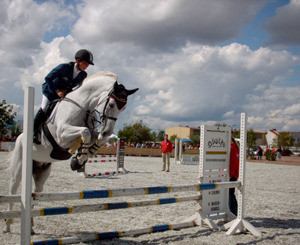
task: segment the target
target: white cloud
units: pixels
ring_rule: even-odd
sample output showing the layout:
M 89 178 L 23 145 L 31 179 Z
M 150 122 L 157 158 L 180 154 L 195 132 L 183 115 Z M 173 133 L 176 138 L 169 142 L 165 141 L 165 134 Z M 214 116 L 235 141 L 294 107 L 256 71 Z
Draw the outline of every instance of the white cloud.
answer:
M 231 117 L 235 115 L 234 111 L 230 111 L 226 112 L 223 116 L 225 117 L 223 118 L 230 117 Z
M 150 49 L 165 50 L 182 46 L 188 41 L 194 42 L 215 43 L 233 38 L 238 36 L 240 28 L 249 22 L 266 1 L 259 1 L 255 0 L 249 1 L 213 0 L 215 1 L 197 0 L 189 0 L 188 2 L 181 0 L 155 0 L 147 1 L 125 0 L 104 0 L 100 1 L 94 0 L 85 1 L 85 5 L 78 10 L 82 17 L 75 25 L 73 29 L 73 34 L 81 43 L 88 42 L 132 43 L 138 46 Z
M 300 103 L 297 103 L 297 101 L 295 101 L 296 103 L 289 106 L 285 108 L 284 113 L 285 114 L 291 116 L 296 116 L 300 115 Z
M 46 32 L 56 28 L 58 21 L 64 19 L 64 23 L 74 19 L 70 13 L 64 10 L 60 10 L 58 5 L 53 2 L 46 2 L 40 5 L 30 0 L 12 0 L 14 1 L 5 0 L 1 2 L 1 9 L 6 10 L 5 14 L 1 15 L 1 40 L 0 49 L 5 52 L 5 60 L 1 59 L 1 63 L 13 63 L 18 67 L 25 67 L 32 62 L 31 57 L 39 52 L 40 48 L 40 42 Z
M 249 121 L 249 125 L 253 128 L 260 130 L 264 130 L 274 128 L 281 130 L 292 131 L 299 131 L 299 124 L 296 123 L 300 121 L 300 105 L 298 102 L 300 98 L 300 87 L 279 87 L 271 86 L 266 90 L 259 96 L 255 95 L 249 96 L 249 100 L 253 102 L 248 105 L 244 106 L 245 110 L 251 115 L 255 115 Z
M 255 51 L 250 50 L 247 46 L 234 43 L 224 47 L 195 45 L 190 44 L 178 51 L 171 54 L 138 57 L 135 63 L 131 64 L 133 79 L 136 79 L 134 73 L 140 74 L 138 79 L 141 90 L 137 93 L 142 94 L 134 113 L 143 120 L 148 117 L 145 112 L 153 118 L 170 121 L 174 126 L 180 124 L 197 126 L 202 122 L 207 120 L 222 121 L 232 125 L 239 125 L 239 113 L 246 111 L 250 118 L 250 126 L 263 130 L 274 127 L 273 123 L 280 128 L 286 123 L 287 119 L 283 115 L 281 121 L 276 121 L 276 115 L 283 113 L 285 109 L 289 111 L 298 106 L 293 106 L 295 102 L 299 100 L 299 87 L 288 88 L 277 87 L 277 83 L 281 81 L 289 72 L 289 68 L 297 61 L 294 56 L 286 52 L 273 51 L 268 48 L 261 48 Z M 171 82 L 166 90 L 166 82 L 165 77 Z M 271 111 L 278 114 L 268 114 Z M 290 116 L 297 117 L 296 113 Z M 153 127 L 159 128 L 159 124 Z M 155 86 L 151 85 L 154 80 Z
M 47 61 L 43 60 L 49 51 L 41 41 L 46 33 L 59 29 L 75 20 L 72 12 L 72 8 L 66 8 L 61 5 L 51 1 L 39 4 L 31 0 L 2 0 L 0 3 L 0 53 L 1 57 L 0 64 L 0 71 L 1 75 L 0 84 L 0 98 L 8 98 L 15 103 L 22 104 L 23 93 L 22 89 L 24 85 L 29 85 L 36 86 L 44 82 L 44 75 L 50 71 L 42 68 Z M 57 64 L 62 59 L 52 60 Z M 41 87 L 36 94 L 40 95 Z M 40 102 L 39 97 L 36 101 Z

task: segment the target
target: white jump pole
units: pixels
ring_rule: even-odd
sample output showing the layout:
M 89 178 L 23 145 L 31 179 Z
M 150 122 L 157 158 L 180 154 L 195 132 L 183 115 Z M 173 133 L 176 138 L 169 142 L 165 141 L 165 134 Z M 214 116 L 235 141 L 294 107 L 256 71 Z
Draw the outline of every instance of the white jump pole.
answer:
M 22 179 L 21 202 L 21 245 L 29 245 L 31 241 L 31 204 L 32 182 L 32 157 L 33 135 L 33 128 L 34 106 L 34 87 L 26 87 L 24 97 L 24 106 L 23 129 L 23 139 L 22 166 Z

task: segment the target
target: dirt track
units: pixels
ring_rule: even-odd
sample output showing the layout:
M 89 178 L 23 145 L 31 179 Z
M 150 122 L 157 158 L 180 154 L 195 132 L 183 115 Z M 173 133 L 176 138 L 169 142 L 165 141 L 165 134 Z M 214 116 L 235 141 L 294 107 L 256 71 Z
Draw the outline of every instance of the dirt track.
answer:
M 277 164 L 268 164 L 261 162 L 246 162 L 246 194 L 245 201 L 246 205 L 245 218 L 263 234 L 263 238 L 256 238 L 249 233 L 227 236 L 224 231 L 211 231 L 207 226 L 149 234 L 133 237 L 127 237 L 105 241 L 85 242 L 79 244 L 107 244 L 138 245 L 147 244 L 151 245 L 166 244 L 178 245 L 185 244 L 194 245 L 220 244 L 224 245 L 241 244 L 300 244 L 300 208 L 299 204 L 300 196 L 299 184 L 300 166 Z M 181 222 L 195 213 L 198 205 L 194 202 L 186 202 L 177 204 L 132 208 L 110 211 L 40 217 L 35 218 L 35 228 L 36 235 L 31 238 L 35 241 L 70 236 L 81 234 L 133 229 L 169 223 Z M 155 157 L 125 157 L 125 166 L 131 173 L 127 175 L 121 175 L 107 178 L 89 179 L 84 179 L 75 172 L 70 171 L 69 161 L 62 161 L 54 164 L 49 178 L 45 186 L 44 192 L 66 192 L 82 190 L 90 190 L 128 188 L 168 185 L 187 185 L 197 183 L 198 165 L 176 165 L 172 161 L 170 173 L 161 172 L 161 158 Z M 38 203 L 35 208 L 64 206 L 108 202 L 120 202 L 168 197 L 164 196 L 153 195 L 152 197 L 143 197 L 113 198 L 108 201 L 86 200 Z M 20 220 L 16 219 L 12 227 L 12 233 L 0 234 L 0 244 L 15 244 L 19 242 L 20 236 Z M 8 194 L 9 175 L 2 164 L 0 174 L 0 195 Z M 108 171 L 109 165 L 102 164 L 99 168 L 99 165 L 91 166 L 91 171 Z M 0 159 L 6 159 L 7 153 L 0 153 Z M 1 220 L 0 230 L 4 230 L 6 224 Z M 6 205 L 0 205 L 0 211 L 6 210 Z M 177 196 L 188 195 L 180 192 Z

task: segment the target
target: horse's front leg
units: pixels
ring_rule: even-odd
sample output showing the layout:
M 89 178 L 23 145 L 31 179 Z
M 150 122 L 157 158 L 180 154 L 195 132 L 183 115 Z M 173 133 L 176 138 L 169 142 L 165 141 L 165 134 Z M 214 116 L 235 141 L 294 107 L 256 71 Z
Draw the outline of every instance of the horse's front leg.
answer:
M 101 133 L 97 133 L 96 140 L 89 148 L 89 152 L 90 156 L 94 156 L 97 151 L 101 146 L 103 144 L 106 142 L 106 138 L 108 137 L 104 137 Z
M 89 156 L 88 155 L 89 153 L 88 148 L 90 144 L 91 140 L 91 134 L 89 129 L 85 127 L 79 127 L 68 125 L 64 125 L 62 128 L 61 133 L 58 137 L 58 141 L 62 143 L 61 145 L 65 142 L 70 142 L 71 140 L 78 139 L 78 137 L 80 137 L 82 144 L 72 148 L 73 151 L 77 150 L 80 146 L 82 151 L 75 156 L 77 157 L 73 157 L 71 161 L 71 169 L 74 171 L 79 169 L 84 165 L 87 160 Z

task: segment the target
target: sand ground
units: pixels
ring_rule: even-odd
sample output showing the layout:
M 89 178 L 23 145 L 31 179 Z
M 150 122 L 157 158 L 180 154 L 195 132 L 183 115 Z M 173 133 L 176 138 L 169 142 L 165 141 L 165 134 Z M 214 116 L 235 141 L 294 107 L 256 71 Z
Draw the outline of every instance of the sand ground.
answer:
M 245 218 L 263 234 L 263 238 L 256 238 L 249 233 L 227 236 L 224 231 L 212 231 L 207 227 L 196 227 L 179 230 L 148 234 L 135 237 L 127 237 L 104 241 L 98 241 L 82 244 L 212 244 L 300 244 L 300 193 L 299 189 L 300 165 L 273 164 L 257 162 L 246 162 L 246 203 Z M 33 241 L 71 236 L 80 234 L 121 230 L 127 230 L 163 224 L 181 222 L 196 212 L 197 203 L 195 201 L 183 203 L 159 206 L 151 206 L 99 212 L 41 217 L 35 218 L 35 228 L 36 235 L 32 236 Z M 197 184 L 198 165 L 175 165 L 171 158 L 171 171 L 167 173 L 161 171 L 161 158 L 155 157 L 125 157 L 125 166 L 131 174 L 114 176 L 106 178 L 85 179 L 70 169 L 69 161 L 62 161 L 53 164 L 51 175 L 45 185 L 44 192 L 69 192 L 81 190 L 91 190 L 174 185 L 172 186 Z M 39 202 L 35 208 L 86 204 L 106 202 L 132 201 L 165 197 L 190 195 L 193 193 L 173 193 L 176 195 L 157 195 L 137 197 L 123 197 L 106 200 L 96 200 L 70 201 L 46 203 Z M 0 244 L 15 244 L 20 242 L 20 220 L 16 219 L 11 233 L 0 233 Z M 1 163 L 0 169 L 0 195 L 7 195 L 9 184 L 9 172 L 3 169 L 7 166 Z M 115 163 L 98 164 L 89 167 L 89 172 L 115 170 Z M 6 159 L 8 153 L 0 152 L 0 159 Z M 5 230 L 5 222 L 0 220 L 0 229 Z M 0 211 L 5 211 L 6 205 L 0 204 Z

